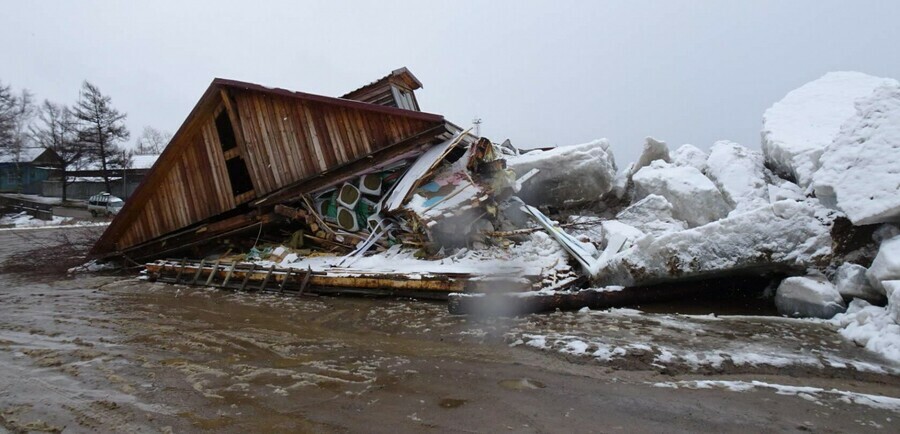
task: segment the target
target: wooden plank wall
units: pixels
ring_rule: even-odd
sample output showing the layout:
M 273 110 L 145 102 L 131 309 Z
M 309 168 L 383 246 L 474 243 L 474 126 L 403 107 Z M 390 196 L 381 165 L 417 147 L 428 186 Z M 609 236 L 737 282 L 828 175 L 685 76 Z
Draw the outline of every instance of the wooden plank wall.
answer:
M 358 93 L 349 98 L 358 101 L 393 107 L 399 107 L 394 97 L 390 83 L 385 83 L 379 86 L 374 86 L 366 91 Z
M 243 154 L 254 183 L 257 195 L 261 196 L 294 182 L 314 176 L 352 161 L 434 126 L 433 122 L 382 113 L 263 93 L 231 90 L 240 119 L 243 136 Z
M 436 122 L 341 105 L 249 90 L 232 89 L 223 96 L 231 98 L 239 121 L 236 133 L 241 156 L 247 165 L 255 190 L 234 198 L 214 118 L 226 107 L 222 102 L 199 114 L 192 127 L 169 145 L 175 155 L 167 161 L 167 167 L 155 168 L 154 180 L 142 194 L 143 204 L 121 224 L 120 234 L 113 239 L 115 249 L 120 251 L 196 223 L 235 208 L 239 204 L 261 196 L 294 182 L 317 176 L 435 126 Z
M 150 192 L 143 209 L 123 231 L 116 243 L 117 250 L 132 246 L 184 227 L 234 208 L 236 204 L 231 192 L 231 186 L 224 163 L 224 158 L 216 129 L 214 114 L 208 114 L 197 128 L 177 143 L 172 142 L 169 146 L 175 146 L 180 152 L 168 168 L 159 168 L 167 171 L 161 180 Z M 213 113 L 217 113 L 224 108 L 220 105 Z

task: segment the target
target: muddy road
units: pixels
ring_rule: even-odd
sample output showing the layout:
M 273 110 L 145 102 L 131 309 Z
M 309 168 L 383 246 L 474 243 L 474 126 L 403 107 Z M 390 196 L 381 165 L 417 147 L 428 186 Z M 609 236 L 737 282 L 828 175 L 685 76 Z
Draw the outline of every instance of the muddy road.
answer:
M 59 269 L 77 260 L 79 241 L 96 235 L 68 229 L 64 240 L 56 230 L 0 231 L 0 432 L 567 432 L 757 432 L 761 431 L 896 432 L 900 426 L 900 384 L 897 361 L 883 360 L 841 339 L 828 324 L 753 317 L 713 317 L 641 312 L 627 309 L 604 312 L 576 312 L 503 319 L 448 316 L 445 304 L 405 300 L 316 297 L 288 298 L 144 282 L 127 275 L 60 275 Z

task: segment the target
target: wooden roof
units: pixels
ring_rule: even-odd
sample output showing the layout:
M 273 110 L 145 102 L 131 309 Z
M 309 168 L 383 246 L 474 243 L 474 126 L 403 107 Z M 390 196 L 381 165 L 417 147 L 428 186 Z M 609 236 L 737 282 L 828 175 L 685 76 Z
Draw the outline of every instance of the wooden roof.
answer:
M 358 95 L 362 95 L 371 89 L 381 86 L 388 82 L 401 83 L 410 90 L 416 90 L 423 87 L 422 83 L 405 67 L 403 67 L 392 71 L 392 72 L 387 75 L 379 79 L 361 87 L 345 94 L 340 98 L 349 99 L 356 99 Z

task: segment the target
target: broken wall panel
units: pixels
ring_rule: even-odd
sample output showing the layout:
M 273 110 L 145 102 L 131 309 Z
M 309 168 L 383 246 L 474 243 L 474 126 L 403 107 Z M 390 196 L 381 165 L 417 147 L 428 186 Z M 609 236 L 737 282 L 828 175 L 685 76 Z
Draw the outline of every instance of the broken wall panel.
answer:
M 290 98 L 239 90 L 232 93 L 243 132 L 243 153 L 248 156 L 248 165 L 256 186 L 257 195 L 264 195 L 284 186 L 359 159 L 370 153 L 381 149 L 433 126 L 435 122 L 396 115 L 365 112 L 313 101 L 296 101 Z

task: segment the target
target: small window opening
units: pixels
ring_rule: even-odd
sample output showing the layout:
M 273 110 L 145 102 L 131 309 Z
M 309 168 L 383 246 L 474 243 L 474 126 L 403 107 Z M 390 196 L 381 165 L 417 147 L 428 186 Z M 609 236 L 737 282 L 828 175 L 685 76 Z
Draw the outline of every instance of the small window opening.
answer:
M 246 192 L 253 190 L 253 186 L 249 172 L 243 159 L 239 157 L 227 160 L 226 163 L 228 174 L 232 187 L 233 195 L 237 196 Z
M 227 151 L 236 147 L 237 145 L 234 131 L 226 110 L 222 110 L 216 118 L 215 123 L 221 146 L 223 151 Z

